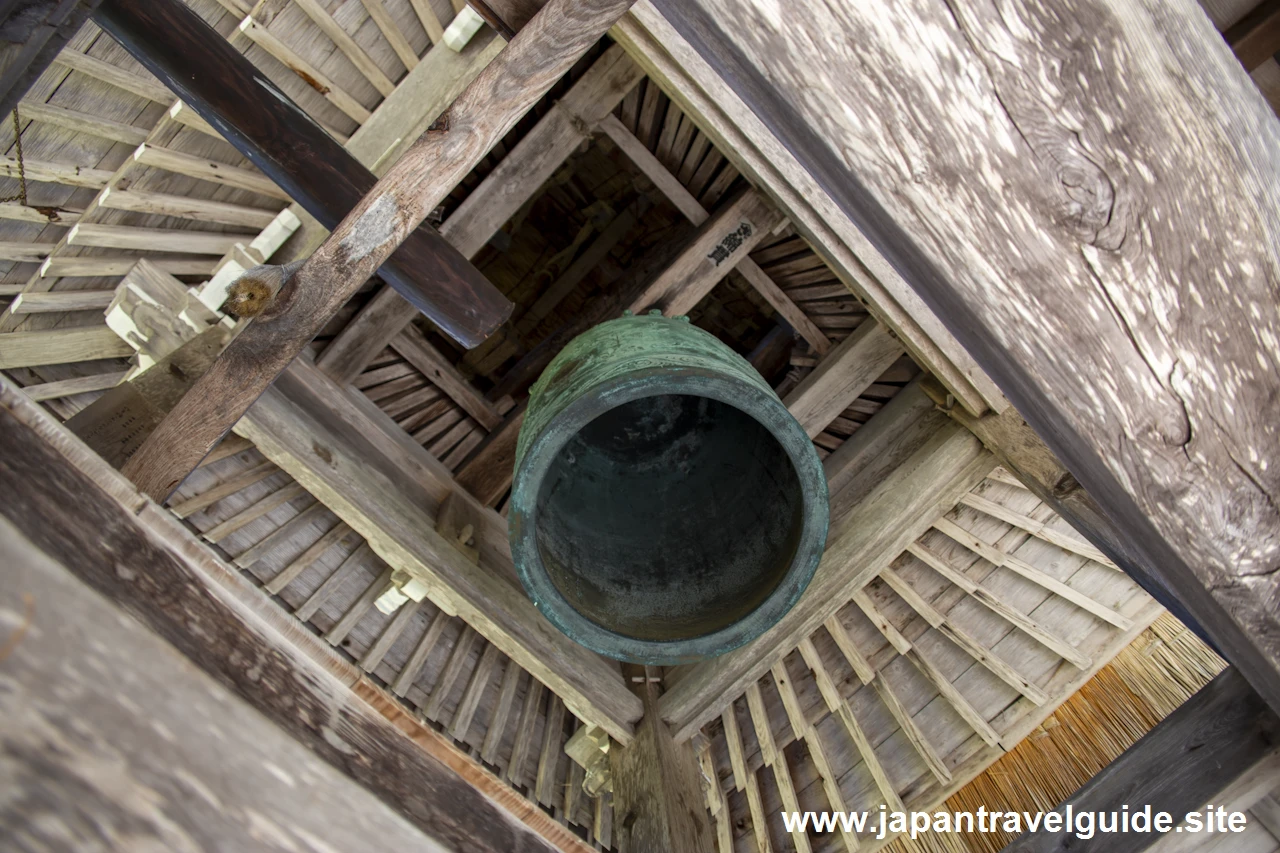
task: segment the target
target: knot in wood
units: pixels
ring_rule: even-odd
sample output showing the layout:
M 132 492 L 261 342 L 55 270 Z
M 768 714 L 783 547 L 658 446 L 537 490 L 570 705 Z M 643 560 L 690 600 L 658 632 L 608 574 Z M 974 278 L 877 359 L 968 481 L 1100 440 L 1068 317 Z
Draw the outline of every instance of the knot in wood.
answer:
M 223 306 L 225 311 L 239 318 L 256 317 L 265 311 L 271 304 L 275 291 L 268 283 L 258 278 L 245 275 L 230 286 L 227 301 Z

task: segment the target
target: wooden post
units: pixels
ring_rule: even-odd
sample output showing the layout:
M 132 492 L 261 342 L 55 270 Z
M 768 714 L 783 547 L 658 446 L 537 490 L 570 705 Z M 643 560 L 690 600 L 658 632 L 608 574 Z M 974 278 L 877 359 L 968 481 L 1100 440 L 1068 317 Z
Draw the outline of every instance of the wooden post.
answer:
M 480 75 L 476 77 L 437 124 L 423 134 L 293 276 L 272 307 L 241 332 L 126 466 L 125 472 L 147 495 L 166 496 L 192 471 L 207 452 L 408 235 L 488 151 L 603 34 L 634 0 L 552 0 Z
M 1224 805 L 1214 798 L 1256 766 L 1273 755 L 1280 746 L 1280 720 L 1237 671 L 1229 667 L 1085 784 L 1056 810 L 1063 817 L 1068 806 L 1074 812 L 1120 812 L 1125 805 L 1137 812 L 1149 804 L 1152 815 L 1168 811 L 1176 828 L 1186 814 L 1208 804 Z M 1005 848 L 1003 853 L 1061 853 L 1082 848 L 1075 832 L 1043 830 L 1020 837 Z M 1083 844 L 1092 853 L 1140 853 L 1161 839 L 1162 832 L 1140 832 L 1099 833 Z M 1203 834 L 1205 845 L 1217 834 Z
M 94 20 L 326 228 L 333 229 L 375 185 L 377 178 L 273 84 L 190 8 L 177 0 L 105 0 Z M 447 334 L 469 348 L 478 345 L 508 318 L 513 305 L 434 229 L 424 223 L 411 231 L 381 271 L 388 283 Z
M 802 2 L 789 13 L 804 16 L 807 30 L 841 33 L 839 40 L 803 40 L 785 27 L 767 26 L 771 6 L 763 0 L 656 1 L 654 5 L 779 135 L 840 208 L 890 260 L 1109 517 L 1142 564 L 1154 567 L 1232 662 L 1275 709 L 1280 704 L 1280 416 L 1280 193 L 1280 122 L 1198 4 L 1189 0 L 1022 3 L 1012 20 L 983 2 L 846 4 Z M 892 146 L 902 157 L 862 156 Z M 760 25 L 726 27 L 730 17 Z M 1082 62 L 1078 45 L 1088 42 L 1090 60 Z
M 658 684 L 650 680 L 651 669 L 627 665 L 624 670 L 632 688 L 643 699 L 645 712 L 633 742 L 625 748 L 614 745 L 609 751 L 614 797 L 614 840 L 621 853 L 650 853 L 657 850 L 672 853 L 701 853 L 714 848 L 710 816 L 704 807 L 698 758 L 689 742 L 677 744 L 657 712 Z

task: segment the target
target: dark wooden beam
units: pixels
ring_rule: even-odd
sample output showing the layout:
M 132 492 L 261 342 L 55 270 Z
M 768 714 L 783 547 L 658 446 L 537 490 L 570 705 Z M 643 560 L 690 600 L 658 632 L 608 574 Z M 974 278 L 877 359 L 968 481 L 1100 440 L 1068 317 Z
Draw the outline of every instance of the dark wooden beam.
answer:
M 0 4 L 0 69 L 0 115 L 7 119 L 30 87 L 91 15 L 102 0 L 7 0 Z
M 1230 785 L 1280 748 L 1280 719 L 1235 669 L 1229 667 L 1072 795 L 1055 812 L 1064 820 L 1067 807 L 1074 812 L 1121 812 L 1123 806 L 1129 806 L 1131 813 L 1149 805 L 1153 816 L 1165 811 L 1171 817 L 1166 832 L 1181 824 L 1186 814 L 1213 802 Z M 1027 833 L 1004 848 L 1003 853 L 1062 853 L 1086 848 L 1092 853 L 1140 853 L 1160 839 L 1162 832 L 1097 833 L 1085 841 L 1069 831 Z
M 1263 0 L 1243 18 L 1224 32 L 1223 36 L 1246 70 L 1251 72 L 1280 52 L 1280 0 Z
M 858 62 L 828 43 L 794 40 L 781 28 L 724 25 L 725 0 L 654 0 L 663 16 L 772 131 L 944 323 L 1113 522 L 1140 564 L 1153 567 L 1236 667 L 1275 708 L 1280 708 L 1280 363 L 1280 199 L 1280 122 L 1197 4 L 1162 5 L 1159 16 L 1138 0 L 1078 3 L 1056 0 L 1021 7 L 1016 27 L 976 0 L 926 7 L 905 3 L 836 6 L 806 1 L 792 11 L 858 45 Z M 885 142 L 912 153 L 903 161 L 847 155 Z M 841 112 L 827 86 L 867 95 Z M 973 87 L 950 84 L 928 70 L 953 68 L 955 79 L 980 81 Z M 1043 85 L 1036 69 L 1062 68 L 1079 70 Z M 769 13 L 761 0 L 733 10 L 754 20 Z M 1094 64 L 1078 65 L 1080 39 L 1088 40 Z M 828 69 L 818 93 L 805 68 Z M 904 168 L 919 179 L 903 194 Z M 1123 91 L 1103 81 L 1125 80 Z
M 106 0 L 95 14 L 95 21 L 328 230 L 333 230 L 374 186 L 378 179 L 181 0 Z M 431 226 L 422 223 L 408 234 L 379 272 L 392 287 L 447 334 L 469 349 L 479 344 L 506 320 L 514 307 L 493 284 Z
M 424 726 L 403 735 L 402 712 L 355 666 L 306 632 L 233 569 L 220 562 L 168 512 L 148 500 L 6 380 L 0 379 L 0 513 L 30 544 L 189 659 L 223 689 L 228 690 L 314 753 L 373 793 L 407 821 L 453 849 L 501 851 L 549 851 L 557 849 L 497 804 L 519 805 L 523 798 L 456 751 L 447 738 Z M 60 623 L 60 599 L 51 596 L 32 602 L 37 626 L 48 625 L 46 632 L 28 634 L 23 644 L 53 643 L 69 629 Z M 4 597 L 23 593 L 6 558 Z M 214 752 L 233 752 L 238 730 L 229 728 Z M 106 692 L 117 698 L 128 682 L 117 677 Z M 80 786 L 68 808 L 87 808 Z M 106 707 L 92 702 L 94 726 L 100 723 Z M 256 742 L 251 764 L 257 767 L 265 744 Z M 148 692 L 146 715 L 161 713 Z M 110 641 L 105 650 L 91 649 L 90 657 L 113 653 Z M 156 755 L 170 756 L 172 747 L 165 744 Z
M 126 465 L 125 472 L 148 496 L 167 497 L 236 421 L 389 256 L 515 123 L 600 39 L 634 0 L 552 0 L 467 87 L 444 116 L 410 147 L 290 279 L 272 305 L 239 334 Z

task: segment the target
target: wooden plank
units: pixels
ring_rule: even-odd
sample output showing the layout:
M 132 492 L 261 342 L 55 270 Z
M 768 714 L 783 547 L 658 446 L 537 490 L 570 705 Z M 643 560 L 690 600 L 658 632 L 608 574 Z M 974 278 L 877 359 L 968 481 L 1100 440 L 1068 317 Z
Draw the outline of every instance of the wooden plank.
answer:
M 101 189 L 111 177 L 112 173 L 104 170 L 57 163 L 52 163 L 29 159 L 24 159 L 24 167 L 27 181 L 47 183 L 55 183 L 78 188 Z M 0 177 L 20 178 L 20 171 L 17 161 L 11 158 L 0 157 Z
M 165 86 L 149 76 L 143 76 L 125 70 L 115 65 L 74 50 L 67 50 L 60 53 L 55 59 L 56 63 L 104 82 L 142 98 L 168 106 L 173 102 L 174 96 Z
M 120 383 L 127 375 L 129 371 L 120 371 L 26 386 L 22 390 L 33 401 L 42 401 L 52 399 L 58 399 L 78 394 L 109 389 Z
M 721 714 L 727 747 L 731 762 L 734 786 L 739 791 L 743 791 L 747 783 L 747 771 L 741 734 L 739 728 L 734 704 L 731 702 Z
M 109 277 L 126 275 L 138 262 L 138 256 L 95 256 L 76 257 L 51 257 L 42 264 L 39 273 L 40 278 Z M 185 258 L 179 259 L 158 257 L 149 261 L 160 270 L 174 276 L 210 276 L 214 273 L 215 262 L 208 258 Z
M 729 697 L 740 695 L 750 681 L 756 680 L 772 663 L 806 638 L 871 578 L 928 528 L 930 523 L 949 508 L 987 473 L 995 462 L 966 431 L 952 431 L 947 424 L 891 471 L 877 475 L 877 484 L 831 529 L 825 554 L 807 590 L 790 612 L 761 636 L 737 650 L 696 665 L 662 697 L 664 717 L 676 727 L 677 736 L 688 735 L 717 715 Z
M 523 671 L 513 662 L 508 659 L 499 691 L 480 751 L 481 760 L 492 765 L 497 765 L 498 754 L 509 717 L 514 704 L 515 695 Z
M 337 590 L 348 580 L 353 577 L 373 560 L 374 556 L 367 542 L 362 542 L 356 549 L 352 551 L 334 571 L 295 609 L 294 614 L 300 621 L 306 622 L 310 620 Z
M 295 73 L 331 103 L 359 125 L 370 118 L 370 111 L 326 75 L 290 48 L 264 27 L 247 16 L 238 26 L 238 30 Z
M 343 642 L 361 619 L 373 608 L 377 599 L 391 587 L 391 569 L 388 567 L 383 570 L 364 590 L 324 635 L 324 639 L 331 644 L 337 646 Z
M 67 237 L 67 244 L 81 246 L 190 254 L 220 255 L 230 250 L 236 243 L 245 240 L 242 235 L 223 233 L 136 227 L 83 223 L 74 225 Z
M 6 380 L 0 380 L 0 493 L 23 495 L 23 500 L 0 502 L 0 513 L 19 526 L 23 536 L 161 639 L 216 681 L 250 703 L 257 713 L 301 742 L 304 754 L 316 755 L 373 794 L 412 825 L 434 836 L 440 844 L 457 849 L 554 850 L 569 842 L 561 828 L 531 812 L 523 801 L 430 728 L 411 725 L 412 720 L 357 669 L 262 595 L 249 580 L 224 563 L 167 512 L 146 499 Z M 9 667 L 42 644 L 23 644 Z M 120 572 L 120 555 L 127 554 L 136 573 Z M 363 761 L 350 761 L 351 744 L 359 743 Z M 35 616 L 57 616 L 57 609 L 40 608 Z M 366 840 L 373 827 L 356 834 Z
M 110 329 L 104 326 L 25 332 L 12 332 L 0 334 L 0 369 L 80 362 L 132 356 L 134 350 Z
M 610 113 L 622 97 L 644 76 L 619 48 L 611 48 L 593 66 L 480 183 L 441 227 L 441 234 L 469 258 L 474 257 L 499 228 L 536 193 L 576 147 L 589 138 L 590 127 Z M 375 355 L 411 321 L 414 315 L 405 301 L 384 288 L 322 353 L 317 364 L 340 381 L 351 381 Z
M 338 523 L 293 560 L 265 585 L 263 589 L 272 594 L 278 594 L 293 580 L 313 564 L 332 547 L 354 536 L 350 528 L 342 522 Z M 317 509 L 323 505 L 316 504 Z
M 1276 735 L 1280 732 L 1280 721 L 1235 669 L 1230 666 L 1068 798 L 1054 813 L 1121 810 L 1122 804 L 1150 804 L 1153 815 L 1163 811 L 1174 815 L 1174 824 L 1184 815 L 1214 801 L 1214 797 L 1275 752 Z M 1040 831 L 1026 834 L 1004 849 L 1010 853 L 1046 853 L 1069 850 L 1075 842 L 1073 833 Z M 1160 840 L 1161 833 L 1156 832 L 1100 834 L 1090 841 L 1089 850 L 1104 853 L 1141 851 Z
M 279 469 L 271 462 L 263 462 L 197 495 L 170 505 L 170 509 L 178 518 L 185 518 L 210 507 L 215 503 L 267 478 L 279 473 Z
M 539 715 L 539 707 L 545 686 L 535 678 L 531 678 L 523 700 L 512 751 L 506 771 L 505 777 L 514 786 L 522 788 L 525 784 L 525 770 L 534 734 L 534 728 Z
M 305 490 L 297 483 L 290 483 L 261 498 L 230 517 L 202 533 L 207 541 L 217 543 L 261 517 L 298 497 L 306 494 Z
M 391 648 L 418 614 L 421 607 L 421 602 L 406 602 L 395 614 L 358 662 L 360 667 L 367 672 L 371 672 L 377 668 Z
M 317 502 L 308 507 L 255 545 L 238 555 L 234 559 L 235 564 L 242 568 L 248 568 L 279 546 L 291 541 L 293 537 L 310 525 L 329 514 L 325 506 Z M 273 593 L 279 589 L 271 589 Z
M 261 229 L 270 225 L 276 218 L 278 211 L 222 202 L 161 193 L 131 190 L 124 190 L 108 187 L 98 197 L 98 206 L 103 208 L 176 217 L 193 220 Z
M 136 163 L 239 189 L 247 190 L 269 197 L 288 201 L 290 196 L 270 179 L 258 172 L 160 147 L 150 143 L 139 146 L 133 156 Z
M 123 123 L 104 119 L 92 114 L 40 102 L 24 101 L 19 106 L 20 115 L 23 120 L 33 120 L 81 133 L 86 133 L 132 146 L 140 145 L 146 138 L 149 133 L 146 129 Z
M 745 258 L 756 244 L 781 220 L 781 216 L 761 194 L 748 190 L 724 205 L 702 225 L 682 250 L 645 288 L 631 303 L 629 309 L 636 314 L 652 306 L 660 307 L 667 316 L 687 314 L 732 269 L 735 258 Z
M 439 720 L 445 704 L 458 680 L 469 662 L 469 655 L 479 635 L 469 626 L 465 626 L 450 652 L 448 660 L 432 689 L 429 697 L 422 709 L 428 719 Z
M 27 314 L 84 311 L 103 311 L 112 303 L 117 293 L 113 290 L 105 291 L 77 291 L 31 292 L 19 294 L 10 305 L 10 312 L 16 315 Z
M 825 356 L 814 370 L 783 399 L 785 404 L 811 437 L 818 435 L 903 354 L 903 348 L 888 329 L 873 319 L 868 319 Z
M 505 523 L 493 511 L 476 508 L 486 527 L 475 532 L 482 556 L 478 567 L 436 532 L 434 513 L 448 493 L 463 495 L 444 468 L 356 392 L 339 388 L 311 366 L 299 361 L 271 387 L 235 428 L 365 537 L 388 564 L 408 571 L 426 585 L 433 603 L 463 618 L 522 667 L 556 690 L 579 719 L 604 728 L 619 741 L 627 741 L 640 701 L 621 688 L 618 674 L 602 658 L 578 646 L 550 625 L 518 587 L 505 545 Z
M 409 326 L 390 342 L 391 346 L 430 381 L 461 407 L 464 411 L 488 430 L 492 430 L 502 423 L 502 417 L 490 402 L 485 399 L 443 354 L 430 344 L 422 333 Z
M 470 677 L 448 729 L 451 736 L 462 742 L 469 742 L 467 737 L 473 719 L 492 676 L 494 668 L 503 657 L 497 647 L 487 643 L 485 649 Z
M 630 5 L 630 0 L 592 0 L 588 3 L 553 0 L 467 88 L 450 109 L 447 126 L 425 134 L 394 165 L 292 277 L 289 291 L 309 294 L 306 300 L 294 300 L 287 310 L 263 314 L 241 331 L 129 462 L 127 473 L 149 493 L 167 493 L 193 469 L 200 459 L 359 288 L 488 151 L 579 58 Z
M 773 771 L 774 780 L 785 809 L 789 811 L 799 811 L 799 805 L 786 762 L 785 754 L 779 749 L 774 739 L 770 722 L 758 682 L 748 686 L 746 694 L 750 714 L 757 736 L 764 764 Z M 805 830 L 792 831 L 792 840 L 799 853 L 812 853 Z
M 413 70 L 419 62 L 418 55 L 399 30 L 381 0 L 361 0 L 361 2 L 406 69 Z
M 563 702 L 553 693 L 550 698 L 543 728 L 543 737 L 533 789 L 534 796 L 537 801 L 549 807 L 556 805 L 556 771 L 563 748 L 564 738 L 564 718 L 565 710 Z
M 408 660 L 391 685 L 391 692 L 398 697 L 404 698 L 420 676 L 428 658 L 444 630 L 453 619 L 443 611 L 437 611 L 428 627 L 424 630 Z

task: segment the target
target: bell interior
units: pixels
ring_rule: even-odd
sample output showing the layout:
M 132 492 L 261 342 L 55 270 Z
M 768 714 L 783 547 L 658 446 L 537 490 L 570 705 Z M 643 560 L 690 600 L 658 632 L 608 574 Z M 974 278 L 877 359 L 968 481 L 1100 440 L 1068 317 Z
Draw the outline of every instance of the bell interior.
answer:
M 764 425 L 736 407 L 708 397 L 671 394 L 639 398 L 600 414 L 574 435 L 557 454 L 541 484 L 534 531 L 540 557 L 552 582 L 571 606 L 599 626 L 618 634 L 652 642 L 693 639 L 726 628 L 749 615 L 776 589 L 791 567 L 803 527 L 803 496 L 800 480 L 785 449 Z

